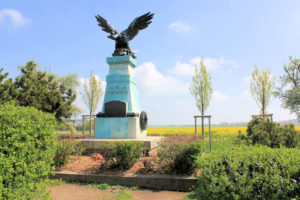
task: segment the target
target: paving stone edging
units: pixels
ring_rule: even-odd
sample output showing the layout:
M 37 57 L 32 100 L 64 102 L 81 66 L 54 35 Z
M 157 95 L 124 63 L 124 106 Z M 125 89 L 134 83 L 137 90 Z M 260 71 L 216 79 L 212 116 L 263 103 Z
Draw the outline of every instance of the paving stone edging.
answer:
M 153 189 L 168 190 L 183 191 L 188 192 L 197 185 L 197 178 L 189 176 L 178 176 L 156 175 L 111 175 L 89 174 L 83 174 L 74 172 L 64 171 L 54 171 L 51 177 L 54 178 L 60 178 L 66 181 L 73 181 L 85 183 L 105 183 L 113 185 L 132 186 L 137 186 L 145 188 Z

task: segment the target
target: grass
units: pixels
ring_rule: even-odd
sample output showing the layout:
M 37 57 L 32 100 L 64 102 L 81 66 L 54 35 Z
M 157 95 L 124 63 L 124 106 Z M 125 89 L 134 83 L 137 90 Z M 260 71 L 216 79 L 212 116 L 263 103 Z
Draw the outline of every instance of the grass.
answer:
M 109 190 L 112 194 L 114 198 L 114 199 L 119 200 L 134 200 L 134 199 L 131 194 L 130 194 L 125 191 L 129 189 L 132 190 L 137 190 L 138 188 L 138 186 L 128 187 L 117 185 L 111 185 L 107 184 L 103 183 L 105 184 L 91 184 L 87 185 L 89 186 L 100 189 L 101 190 Z
M 52 179 L 49 178 L 44 180 L 46 183 L 47 181 L 48 186 L 49 186 L 52 187 L 50 186 L 55 186 L 59 185 L 63 183 L 63 180 L 61 179 Z
M 138 186 L 127 187 L 125 186 L 115 185 L 111 185 L 104 183 L 102 184 L 89 184 L 89 186 L 100 189 L 101 190 L 125 190 L 125 189 L 136 190 L 138 189 Z

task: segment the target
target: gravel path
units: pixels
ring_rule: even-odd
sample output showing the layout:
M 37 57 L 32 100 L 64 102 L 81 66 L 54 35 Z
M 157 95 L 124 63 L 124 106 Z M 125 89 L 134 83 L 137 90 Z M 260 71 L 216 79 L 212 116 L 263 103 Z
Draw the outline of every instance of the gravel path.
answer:
M 75 184 L 71 184 L 65 183 L 60 185 L 49 188 L 52 190 L 51 197 L 54 200 L 112 200 L 116 199 L 114 192 L 107 190 L 101 190 L 83 185 Z M 188 193 L 181 192 L 163 191 L 141 190 L 126 190 L 126 192 L 132 195 L 135 200 L 182 200 Z

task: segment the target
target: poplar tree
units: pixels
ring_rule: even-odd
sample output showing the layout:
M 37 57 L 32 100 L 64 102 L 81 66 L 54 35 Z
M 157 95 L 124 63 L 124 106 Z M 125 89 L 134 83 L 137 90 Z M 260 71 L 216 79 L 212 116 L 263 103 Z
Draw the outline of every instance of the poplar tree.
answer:
M 190 91 L 191 93 L 194 97 L 196 101 L 196 106 L 200 112 L 203 117 L 205 112 L 205 111 L 208 107 L 211 99 L 213 90 L 212 89 L 211 82 L 211 78 L 210 74 L 206 71 L 206 68 L 204 64 L 204 60 L 202 56 L 200 63 L 200 68 L 199 70 L 196 64 L 195 67 L 195 72 L 192 78 L 192 82 L 190 87 Z M 204 121 L 202 117 L 202 124 L 201 122 L 202 130 L 202 136 L 204 136 Z
M 83 84 L 83 92 L 80 93 L 83 99 L 83 101 L 88 109 L 90 114 L 90 128 L 89 132 L 91 135 L 92 129 L 92 122 L 91 117 L 95 112 L 95 111 L 99 104 L 99 102 L 103 94 L 102 86 L 101 81 L 96 79 L 95 74 L 94 76 L 93 71 L 91 71 L 90 78 L 84 83 Z
M 255 66 L 254 65 L 255 68 L 252 74 L 250 81 L 250 91 L 252 96 L 255 100 L 260 109 L 260 114 L 265 116 L 267 108 L 269 106 L 275 84 L 275 82 L 274 78 L 271 74 L 271 72 L 269 68 L 261 69 L 261 71 Z

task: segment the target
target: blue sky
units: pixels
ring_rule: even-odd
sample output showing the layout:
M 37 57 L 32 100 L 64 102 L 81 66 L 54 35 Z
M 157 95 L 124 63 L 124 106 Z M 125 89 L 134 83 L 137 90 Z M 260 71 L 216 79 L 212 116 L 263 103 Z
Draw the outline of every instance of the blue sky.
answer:
M 258 114 L 259 108 L 249 94 L 249 79 L 255 64 L 259 67 L 269 67 L 277 81 L 283 72 L 282 66 L 288 63 L 288 56 L 300 57 L 300 1 L 293 0 L 279 1 L 270 0 L 258 1 L 239 1 L 235 0 L 213 1 L 186 0 L 158 1 L 119 0 L 107 1 L 82 1 L 68 0 L 62 1 L 54 0 L 32 1 L 9 0 L 0 2 L 0 66 L 13 77 L 19 74 L 18 65 L 23 65 L 28 61 L 32 59 L 40 63 L 41 67 L 50 69 L 54 73 L 61 75 L 76 73 L 82 81 L 89 76 L 91 69 L 103 82 L 108 72 L 108 66 L 105 61 L 106 57 L 110 56 L 114 49 L 114 41 L 107 39 L 107 35 L 98 27 L 94 16 L 98 14 L 107 19 L 114 27 L 120 31 L 124 30 L 134 18 L 150 11 L 155 13 L 152 24 L 146 29 L 142 31 L 130 43 L 131 48 L 136 51 L 137 60 L 136 75 L 142 110 L 148 111 L 150 125 L 177 124 L 193 124 L 193 114 L 198 114 L 193 97 L 188 93 L 194 64 L 198 64 L 201 56 L 205 56 L 205 63 L 211 76 L 214 93 L 211 103 L 206 113 L 211 114 L 213 123 L 228 122 L 248 121 L 251 114 Z M 276 120 L 294 119 L 296 117 L 280 107 L 279 99 L 273 99 L 268 110 Z M 86 110 L 79 97 L 75 102 Z

